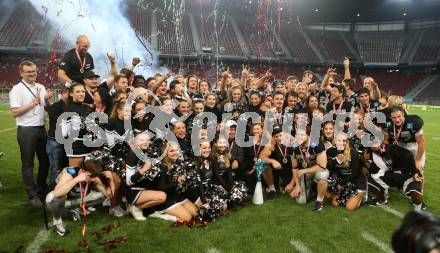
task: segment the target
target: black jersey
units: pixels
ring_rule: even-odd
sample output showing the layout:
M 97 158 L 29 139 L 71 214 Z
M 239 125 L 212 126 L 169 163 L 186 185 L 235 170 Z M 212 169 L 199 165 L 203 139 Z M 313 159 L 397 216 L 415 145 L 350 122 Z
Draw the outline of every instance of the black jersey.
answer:
M 355 108 L 357 109 L 360 108 L 366 113 L 374 112 L 378 112 L 379 111 L 380 103 L 379 101 L 375 100 L 371 101 L 370 102 L 367 106 L 366 106 L 359 103 Z
M 117 157 L 122 157 L 123 159 L 127 155 L 128 149 L 126 144 L 127 138 L 129 134 L 129 131 L 124 129 L 124 121 L 121 120 L 116 118 L 111 118 L 108 123 L 107 126 L 106 131 L 107 143 L 110 150 L 113 155 L 117 155 Z
M 326 111 L 329 112 L 334 112 L 336 116 L 342 113 L 347 112 L 347 113 L 351 111 L 351 105 L 348 101 L 344 100 L 343 99 L 342 105 L 334 102 L 329 102 L 326 107 Z
M 405 119 L 401 126 L 395 126 L 392 121 L 387 122 L 386 131 L 389 137 L 390 143 L 392 143 L 396 141 L 406 143 L 412 143 L 417 141 L 415 135 L 421 131 L 424 124 L 423 120 L 419 116 L 415 115 L 407 115 Z M 399 133 L 400 130 L 400 135 Z
M 304 161 L 307 165 L 307 168 L 316 165 L 317 156 L 321 153 L 326 151 L 325 148 L 324 144 L 321 142 L 319 142 L 318 145 L 309 145 L 311 146 L 305 148 L 300 146 L 297 147 L 293 150 L 295 158 L 298 162 L 298 168 L 303 169 L 304 169 L 303 165 Z
M 291 157 L 294 153 L 294 147 L 287 147 L 287 149 L 284 145 L 280 144 L 281 145 L 275 144 L 274 149 L 271 154 L 270 157 L 270 158 L 275 160 L 279 162 L 282 165 L 283 169 L 287 169 L 286 168 L 290 170 L 292 169 Z

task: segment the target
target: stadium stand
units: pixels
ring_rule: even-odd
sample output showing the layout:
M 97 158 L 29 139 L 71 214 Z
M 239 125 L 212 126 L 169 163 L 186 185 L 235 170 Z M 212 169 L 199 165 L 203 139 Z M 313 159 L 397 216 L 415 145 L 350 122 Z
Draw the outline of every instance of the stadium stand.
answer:
M 308 31 L 307 33 L 312 40 L 314 44 L 318 47 L 322 54 L 326 62 L 333 63 L 340 63 L 341 59 L 342 59 L 346 56 L 353 59 L 353 56 L 342 37 L 340 33 L 341 32 L 318 31 Z
M 174 19 L 170 22 L 166 17 L 157 20 L 158 29 L 159 45 L 159 50 L 161 54 L 179 54 L 189 55 L 194 54 L 195 51 L 189 21 L 187 15 L 183 15 L 182 20 L 178 20 Z
M 301 29 L 297 23 L 289 21 L 285 22 L 281 21 L 281 28 L 280 35 L 282 39 L 285 43 L 293 57 L 297 60 L 303 62 L 320 62 L 318 57 L 310 46 L 307 42 L 305 38 L 302 34 L 300 30 Z
M 424 31 L 424 36 L 414 58 L 413 62 L 418 63 L 431 62 L 435 62 L 439 60 L 440 58 L 440 36 L 439 38 L 440 29 L 428 29 Z
M 215 24 L 214 18 L 211 16 L 206 17 L 196 16 L 195 21 L 196 27 L 198 32 L 201 45 L 202 48 L 211 48 L 212 52 L 215 53 L 217 49 L 216 48 L 218 45 L 218 50 L 220 55 L 224 55 L 239 56 L 243 55 L 243 53 L 233 29 L 231 24 L 230 19 L 220 20 Z
M 377 63 L 388 64 L 397 64 L 400 58 L 404 40 L 405 34 L 401 32 L 392 32 L 388 31 L 386 32 L 357 32 L 355 35 L 359 52 L 365 64 Z
M 429 86 L 422 90 L 413 100 L 419 102 L 424 103 L 428 103 L 434 105 L 440 105 L 440 75 L 437 75 L 435 79 L 431 82 Z

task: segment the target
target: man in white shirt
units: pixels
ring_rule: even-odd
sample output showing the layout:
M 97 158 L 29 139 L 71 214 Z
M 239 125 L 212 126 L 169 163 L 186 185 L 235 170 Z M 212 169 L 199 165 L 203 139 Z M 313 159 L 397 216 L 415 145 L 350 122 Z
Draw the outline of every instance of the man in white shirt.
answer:
M 50 104 L 48 100 L 53 96 L 53 91 L 49 90 L 47 92 L 43 85 L 36 83 L 37 75 L 37 67 L 33 62 L 25 61 L 19 65 L 19 70 L 22 80 L 13 87 L 9 95 L 10 101 L 10 108 L 12 116 L 16 118 L 17 132 L 17 139 L 20 147 L 22 167 L 22 175 L 26 193 L 31 203 L 35 206 L 42 206 L 41 198 L 44 196 L 47 186 L 46 182 L 49 166 L 49 162 L 47 154 L 45 151 L 47 136 L 45 128 L 44 108 L 46 104 Z M 39 166 L 37 183 L 35 183 L 33 174 L 34 166 L 34 157 L 36 153 L 39 162 Z

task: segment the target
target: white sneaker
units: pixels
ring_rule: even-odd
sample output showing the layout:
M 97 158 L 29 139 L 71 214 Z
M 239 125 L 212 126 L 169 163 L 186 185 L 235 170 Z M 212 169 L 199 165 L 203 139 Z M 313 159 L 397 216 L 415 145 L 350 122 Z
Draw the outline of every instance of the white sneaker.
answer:
M 124 209 L 120 206 L 119 205 L 109 209 L 109 214 L 116 217 L 121 217 L 125 215 L 126 213 Z
M 56 233 L 60 236 L 64 236 L 68 234 L 69 232 L 69 230 L 65 228 L 62 221 L 55 223 L 54 221 L 53 226 L 53 227 Z
M 86 202 L 90 202 L 98 200 L 104 197 L 104 196 L 101 192 L 93 191 L 94 190 L 90 191 L 90 193 L 86 195 L 86 199 L 85 197 Z
M 159 212 L 158 213 L 157 211 L 153 213 L 148 216 L 149 217 L 153 218 L 157 218 L 169 221 L 175 222 L 177 221 L 177 217 L 174 216 L 169 214 L 163 213 L 163 214 Z
M 135 220 L 142 221 L 146 220 L 146 219 L 143 214 L 141 209 L 137 207 L 134 205 L 129 205 L 128 210 L 131 213 Z
M 110 207 L 111 205 L 111 198 L 107 198 L 103 201 L 102 205 L 105 207 Z

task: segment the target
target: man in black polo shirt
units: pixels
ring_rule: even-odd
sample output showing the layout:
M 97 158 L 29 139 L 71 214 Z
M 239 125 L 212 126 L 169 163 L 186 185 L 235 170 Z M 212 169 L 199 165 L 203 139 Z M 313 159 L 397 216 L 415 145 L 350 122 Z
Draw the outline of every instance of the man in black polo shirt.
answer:
M 92 56 L 88 52 L 90 45 L 89 39 L 85 35 L 81 35 L 77 37 L 76 43 L 76 47 L 66 52 L 59 66 L 58 75 L 59 80 L 63 82 L 67 82 L 71 83 L 73 81 L 84 84 L 83 80 L 83 76 L 85 72 L 89 71 L 94 69 L 94 64 Z

